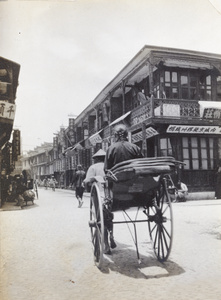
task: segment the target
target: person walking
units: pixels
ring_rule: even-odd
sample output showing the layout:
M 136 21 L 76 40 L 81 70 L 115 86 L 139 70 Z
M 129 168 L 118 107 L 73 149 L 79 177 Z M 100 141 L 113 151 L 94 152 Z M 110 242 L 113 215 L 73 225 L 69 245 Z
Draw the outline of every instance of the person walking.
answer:
M 52 191 L 55 191 L 57 181 L 56 183 L 56 181 L 54 177 L 55 176 L 52 176 L 49 182 L 49 184 L 52 189 Z
M 83 199 L 82 201 L 84 190 L 83 181 L 85 178 L 85 176 L 86 174 L 81 165 L 79 165 L 78 164 L 77 169 L 73 184 L 75 185 L 76 198 L 78 199 L 79 205 L 78 207 L 81 208 L 83 204 Z

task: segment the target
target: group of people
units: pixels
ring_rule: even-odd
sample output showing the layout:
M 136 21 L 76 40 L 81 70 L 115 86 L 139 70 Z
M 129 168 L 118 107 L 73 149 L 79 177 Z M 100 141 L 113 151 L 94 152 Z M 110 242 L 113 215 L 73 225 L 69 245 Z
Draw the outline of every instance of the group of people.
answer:
M 138 146 L 128 141 L 128 132 L 126 127 L 123 123 L 118 125 L 116 125 L 114 129 L 115 143 L 108 148 L 106 152 L 101 149 L 93 155 L 94 164 L 90 166 L 86 174 L 81 165 L 78 165 L 76 173 L 73 184 L 75 184 L 76 196 L 79 202 L 79 206 L 77 207 L 82 207 L 83 201 L 82 199 L 84 191 L 85 185 L 92 184 L 95 179 L 95 177 L 99 176 L 103 178 L 107 172 L 109 170 L 115 165 L 120 162 L 127 160 L 144 157 L 141 150 Z M 105 222 L 105 227 L 104 238 L 105 248 L 104 252 L 107 254 L 111 254 L 111 249 L 115 248 L 116 244 L 114 240 L 113 231 L 113 224 L 112 222 L 113 216 L 108 216 L 109 221 Z
M 43 185 L 45 188 L 46 190 L 49 186 L 50 189 L 51 187 L 54 192 L 57 184 L 57 182 L 54 176 L 53 176 L 50 178 L 45 177 L 43 180 Z
M 4 196 L 4 201 L 11 202 L 15 202 L 15 206 L 19 206 L 23 207 L 25 203 L 25 194 L 26 196 L 28 190 L 32 189 L 33 182 L 29 177 L 26 170 L 22 170 L 21 174 L 10 176 L 6 175 L 3 186 L 2 192 L 3 198 Z

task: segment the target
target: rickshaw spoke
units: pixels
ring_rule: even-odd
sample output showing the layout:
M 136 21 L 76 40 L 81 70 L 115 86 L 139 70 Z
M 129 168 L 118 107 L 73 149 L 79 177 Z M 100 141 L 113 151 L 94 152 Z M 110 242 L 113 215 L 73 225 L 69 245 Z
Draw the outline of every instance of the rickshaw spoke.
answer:
M 161 239 L 161 246 L 162 256 L 164 259 L 164 250 L 163 237 L 162 239 L 163 235 L 163 232 L 161 227 L 161 236 L 160 241 Z
M 168 232 L 165 226 L 162 224 L 162 226 L 164 230 L 164 233 L 165 231 L 167 235 L 170 239 L 171 237 L 171 236 Z
M 155 224 L 151 230 L 150 233 L 152 233 L 155 229 L 157 226 L 156 222 Z
M 154 247 L 156 247 L 156 242 L 158 238 L 159 233 L 159 229 L 157 225 L 156 232 L 154 242 Z
M 166 205 L 164 211 L 162 212 L 163 216 L 168 209 L 169 209 L 169 205 Z
M 162 230 L 162 234 L 165 245 L 168 251 L 169 248 L 167 240 L 165 234 L 164 230 Z M 169 235 L 168 236 L 170 239 Z
M 161 231 L 159 226 L 158 231 L 159 231 L 158 234 L 158 250 L 157 248 L 158 252 L 158 256 L 160 257 L 160 246 L 161 242 L 160 244 L 161 240 Z

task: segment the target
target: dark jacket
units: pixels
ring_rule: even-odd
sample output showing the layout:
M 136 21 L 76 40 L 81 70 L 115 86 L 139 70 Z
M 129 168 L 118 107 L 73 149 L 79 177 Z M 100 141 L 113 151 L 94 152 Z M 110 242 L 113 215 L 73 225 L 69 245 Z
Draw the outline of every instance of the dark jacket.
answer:
M 81 187 L 82 185 L 83 180 L 84 180 L 86 175 L 85 171 L 81 170 L 77 170 L 79 171 L 76 171 L 76 175 L 74 180 L 75 186 L 76 187 Z
M 107 150 L 105 158 L 104 166 L 104 170 L 106 171 L 110 169 L 115 165 L 120 162 L 121 162 L 132 159 L 138 158 L 142 158 L 144 156 L 143 155 L 140 148 L 135 144 L 131 143 L 127 141 L 118 141 L 110 146 Z

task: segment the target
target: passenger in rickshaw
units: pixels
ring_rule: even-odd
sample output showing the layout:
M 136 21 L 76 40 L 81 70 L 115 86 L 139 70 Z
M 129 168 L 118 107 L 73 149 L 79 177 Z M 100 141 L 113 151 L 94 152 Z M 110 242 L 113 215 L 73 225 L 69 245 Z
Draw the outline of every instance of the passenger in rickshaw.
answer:
M 115 143 L 110 146 L 107 150 L 105 159 L 104 166 L 105 173 L 118 163 L 128 160 L 132 159 L 141 158 L 143 157 L 141 150 L 137 145 L 132 143 L 128 141 L 128 132 L 127 127 L 123 124 L 119 124 L 115 126 L 114 131 Z
M 104 163 L 104 170 L 106 174 L 112 167 L 121 162 L 126 161 L 131 159 L 142 158 L 143 156 L 141 150 L 137 145 L 132 143 L 128 141 L 128 132 L 127 127 L 123 124 L 119 124 L 114 127 L 114 131 L 115 143 L 110 146 L 107 150 Z M 110 232 L 110 244 L 111 248 L 115 248 L 116 246 L 114 239 L 113 232 L 113 213 L 107 211 L 105 212 L 104 210 L 104 218 L 106 218 L 107 227 L 109 232 Z M 112 215 L 109 214 L 111 213 Z

